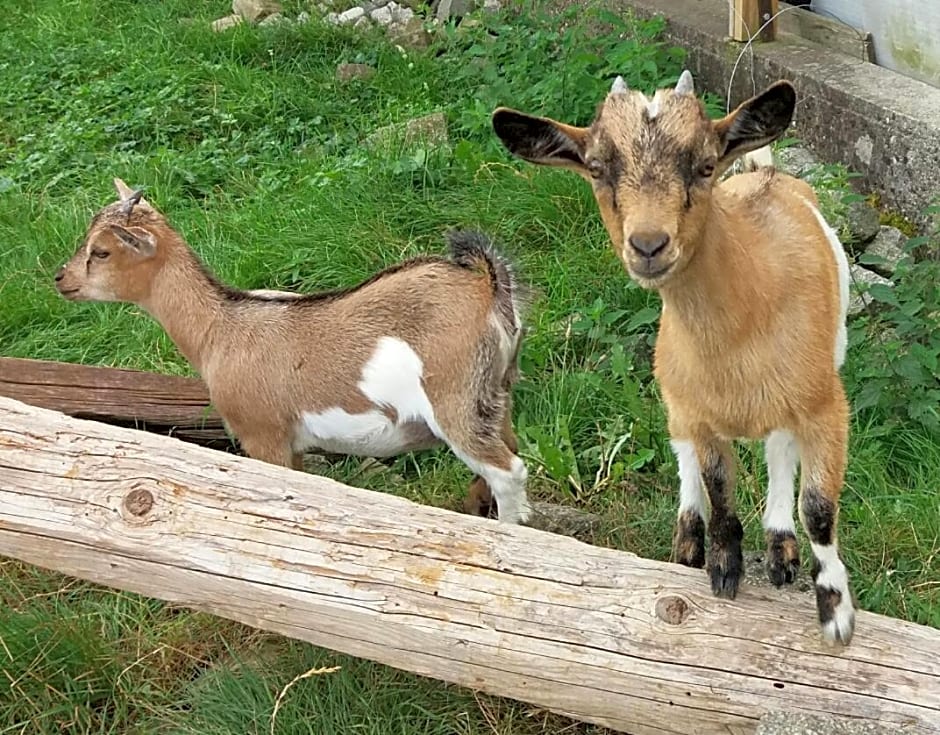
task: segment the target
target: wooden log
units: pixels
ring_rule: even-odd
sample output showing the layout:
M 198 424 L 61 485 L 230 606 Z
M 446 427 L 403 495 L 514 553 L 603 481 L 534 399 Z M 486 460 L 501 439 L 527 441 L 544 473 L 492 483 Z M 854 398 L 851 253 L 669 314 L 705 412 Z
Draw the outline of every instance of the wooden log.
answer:
M 174 436 L 182 440 L 229 451 L 237 450 L 237 443 L 227 434 L 220 416 L 210 408 L 208 391 L 202 380 L 133 370 L 26 359 L 0 357 L 0 394 L 29 404 L 62 412 L 72 416 Z
M 180 604 L 410 671 L 526 702 L 636 735 L 752 735 L 762 714 L 778 710 L 833 714 L 920 735 L 940 733 L 940 630 L 862 612 L 850 646 L 832 648 L 821 641 L 811 601 L 788 592 L 744 587 L 735 602 L 713 598 L 704 572 L 588 545 L 569 538 L 418 505 L 398 497 L 347 487 L 329 480 L 147 434 L 75 419 L 0 397 L 0 554 L 76 576 Z
M 729 5 L 729 35 L 733 40 L 745 42 L 755 35 L 757 40 L 765 42 L 776 40 L 776 21 L 774 17 L 778 11 L 778 0 L 733 0 Z

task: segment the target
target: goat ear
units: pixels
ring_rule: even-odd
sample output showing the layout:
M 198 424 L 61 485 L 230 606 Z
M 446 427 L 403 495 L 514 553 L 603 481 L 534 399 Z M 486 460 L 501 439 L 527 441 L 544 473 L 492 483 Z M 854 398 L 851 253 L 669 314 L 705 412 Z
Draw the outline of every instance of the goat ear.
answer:
M 125 245 L 144 257 L 152 257 L 156 251 L 156 239 L 154 235 L 146 229 L 139 227 L 126 227 L 114 224 L 110 226 L 110 231 Z
M 758 95 L 744 102 L 728 115 L 714 123 L 714 127 L 721 143 L 722 151 L 719 163 L 720 168 L 725 168 L 738 157 L 750 151 L 763 147 L 780 137 L 790 125 L 796 102 L 796 91 L 790 82 L 781 80 L 775 83 Z
M 547 118 L 532 116 L 507 108 L 498 108 L 493 112 L 492 123 L 495 132 L 509 152 L 518 157 L 536 164 L 565 167 L 583 175 L 588 176 L 584 158 L 588 128 L 575 127 Z

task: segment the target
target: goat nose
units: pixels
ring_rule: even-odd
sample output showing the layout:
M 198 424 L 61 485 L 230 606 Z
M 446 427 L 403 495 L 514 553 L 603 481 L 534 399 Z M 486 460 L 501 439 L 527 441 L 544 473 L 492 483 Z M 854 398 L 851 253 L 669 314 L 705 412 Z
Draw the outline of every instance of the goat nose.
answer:
M 670 239 L 668 234 L 660 232 L 655 233 L 636 233 L 629 236 L 628 240 L 631 247 L 638 253 L 648 258 L 652 258 L 663 250 L 668 244 Z
M 56 273 L 55 276 L 55 280 L 56 282 L 60 282 L 64 277 L 65 273 L 65 271 L 64 267 L 60 267 Z

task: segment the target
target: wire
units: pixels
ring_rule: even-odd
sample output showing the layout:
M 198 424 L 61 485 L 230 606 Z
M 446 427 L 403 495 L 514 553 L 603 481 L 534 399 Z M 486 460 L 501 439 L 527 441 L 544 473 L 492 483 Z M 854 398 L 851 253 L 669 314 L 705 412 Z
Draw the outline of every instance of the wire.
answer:
M 737 15 L 745 29 L 748 39 L 733 65 L 728 84 L 726 98 L 726 112 L 730 112 L 731 96 L 734 78 L 739 64 L 744 55 L 751 49 L 751 60 L 750 71 L 752 86 L 752 94 L 756 94 L 756 81 L 754 75 L 753 52 L 751 48 L 754 41 L 766 27 L 772 23 L 776 18 L 785 13 L 790 11 L 804 9 L 799 6 L 791 6 L 782 8 L 762 24 L 753 35 L 749 29 L 741 14 L 736 11 L 733 0 L 728 0 L 728 5 L 732 13 Z

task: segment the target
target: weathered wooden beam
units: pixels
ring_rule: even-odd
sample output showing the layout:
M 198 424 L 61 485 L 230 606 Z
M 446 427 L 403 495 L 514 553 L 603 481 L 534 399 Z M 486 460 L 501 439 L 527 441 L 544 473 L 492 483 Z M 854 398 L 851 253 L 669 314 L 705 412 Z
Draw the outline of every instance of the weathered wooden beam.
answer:
M 83 421 L 0 397 L 0 554 L 93 581 L 163 599 L 413 672 L 524 701 L 633 734 L 752 735 L 762 714 L 780 709 L 845 716 L 917 734 L 940 733 L 940 630 L 862 612 L 852 644 L 844 649 L 826 646 L 818 633 L 813 602 L 787 592 L 744 587 L 735 602 L 713 598 L 704 573 L 553 535 L 415 504 L 399 497 L 347 487 L 332 481 L 152 435 Z
M 778 11 L 778 0 L 733 0 L 729 5 L 729 35 L 733 40 L 745 42 L 755 35 L 758 41 L 773 41 L 776 37 L 776 26 L 777 22 L 774 17 Z
M 237 448 L 237 443 L 227 434 L 220 416 L 210 409 L 208 391 L 202 380 L 133 370 L 37 360 L 0 357 L 0 394 L 32 405 L 59 411 L 75 417 L 95 420 L 116 425 L 170 435 L 183 440 L 230 451 Z
M 778 31 L 795 35 L 834 51 L 871 63 L 875 62 L 874 50 L 871 33 L 854 27 L 837 20 L 786 2 L 780 2 L 781 9 L 785 11 L 778 18 Z

